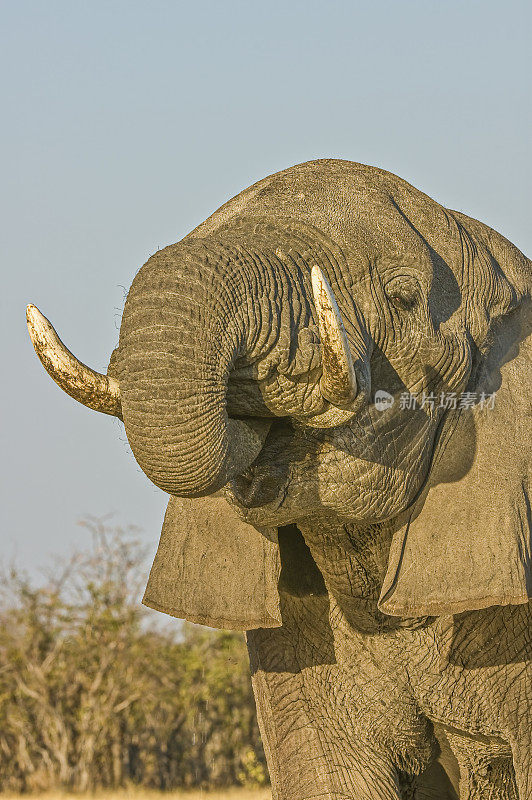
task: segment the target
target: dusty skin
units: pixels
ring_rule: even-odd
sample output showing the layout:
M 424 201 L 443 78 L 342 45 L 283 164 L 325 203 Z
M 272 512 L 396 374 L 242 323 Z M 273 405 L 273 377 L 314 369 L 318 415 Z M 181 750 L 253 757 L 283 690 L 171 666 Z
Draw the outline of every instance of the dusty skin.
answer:
M 45 318 L 31 305 L 28 310 L 29 332 L 45 368 L 63 389 L 90 407 L 121 417 L 135 458 L 150 480 L 171 496 L 144 603 L 161 611 L 205 624 L 246 630 L 256 699 L 275 800 L 494 800 L 532 800 L 532 580 L 529 487 L 532 419 L 531 262 L 499 233 L 459 212 L 447 210 L 391 173 L 351 162 L 322 160 L 291 167 L 244 190 L 178 243 L 160 250 L 136 273 L 125 305 L 119 340 L 105 376 L 99 376 L 70 355 Z

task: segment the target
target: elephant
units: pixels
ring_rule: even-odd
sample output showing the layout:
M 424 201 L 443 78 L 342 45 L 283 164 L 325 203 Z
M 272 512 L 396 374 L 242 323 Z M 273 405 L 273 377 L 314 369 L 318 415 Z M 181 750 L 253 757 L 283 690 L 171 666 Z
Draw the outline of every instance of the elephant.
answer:
M 90 408 L 122 418 L 133 455 L 147 477 L 171 497 L 143 603 L 178 618 L 246 632 L 258 718 L 276 800 L 532 799 L 532 552 L 529 489 L 532 418 L 531 261 L 498 232 L 460 212 L 448 210 L 389 171 L 342 160 L 320 159 L 282 170 L 242 191 L 179 242 L 157 251 L 135 275 L 125 303 L 118 342 L 105 375 L 93 371 L 68 351 L 47 319 L 31 304 L 26 311 L 31 338 L 42 364 L 62 389 Z

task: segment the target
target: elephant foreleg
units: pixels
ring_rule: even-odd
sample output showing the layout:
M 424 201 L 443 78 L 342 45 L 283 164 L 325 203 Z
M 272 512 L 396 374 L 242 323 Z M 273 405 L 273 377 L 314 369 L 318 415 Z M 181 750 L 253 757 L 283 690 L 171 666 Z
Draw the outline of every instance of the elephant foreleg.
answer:
M 472 737 L 465 737 L 459 734 L 447 730 L 447 736 L 458 763 L 460 773 L 459 792 L 460 800 L 531 800 L 531 795 L 517 790 L 516 777 L 511 755 L 504 746 L 499 746 L 499 753 L 494 745 Z
M 315 688 L 308 685 L 318 682 L 327 689 L 339 678 L 324 665 L 312 667 L 297 673 L 265 671 L 254 666 L 253 683 L 261 732 L 269 766 L 274 800 L 403 800 L 398 775 L 392 764 L 368 743 L 353 740 L 340 723 L 338 731 L 338 711 L 331 717 L 328 709 L 314 695 Z M 250 648 L 256 652 L 256 641 L 251 641 Z
M 252 631 L 248 633 L 248 643 L 259 722 L 269 765 L 274 800 L 399 800 L 403 800 L 399 774 L 389 755 L 367 738 L 361 737 L 353 727 L 353 711 L 349 703 L 346 676 L 327 646 L 327 597 L 315 597 L 297 600 L 314 619 L 312 634 L 305 629 L 295 632 L 286 628 Z M 316 650 L 320 633 L 319 618 L 324 622 L 321 632 L 325 638 Z

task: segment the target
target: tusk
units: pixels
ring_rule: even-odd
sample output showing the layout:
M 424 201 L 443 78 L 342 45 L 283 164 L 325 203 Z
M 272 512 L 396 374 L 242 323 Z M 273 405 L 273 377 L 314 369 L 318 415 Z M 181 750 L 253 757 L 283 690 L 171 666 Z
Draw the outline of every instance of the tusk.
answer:
M 48 373 L 61 389 L 78 401 L 91 409 L 122 418 L 119 382 L 116 379 L 94 371 L 77 359 L 62 342 L 51 324 L 34 305 L 29 304 L 26 313 L 29 334 L 38 357 Z
M 357 397 L 357 381 L 350 350 L 340 313 L 333 293 L 322 270 L 316 264 L 311 271 L 312 287 L 315 305 L 318 317 L 318 323 L 322 355 L 322 377 L 320 383 L 320 389 L 323 397 L 336 407 L 345 408 Z

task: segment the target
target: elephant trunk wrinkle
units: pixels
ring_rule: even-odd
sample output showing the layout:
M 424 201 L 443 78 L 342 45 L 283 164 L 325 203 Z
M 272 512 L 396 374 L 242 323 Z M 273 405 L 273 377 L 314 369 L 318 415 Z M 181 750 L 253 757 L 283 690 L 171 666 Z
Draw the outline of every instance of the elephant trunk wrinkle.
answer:
M 270 425 L 269 420 L 229 419 L 226 407 L 228 376 L 233 363 L 245 350 L 246 340 L 243 309 L 247 292 L 244 272 L 221 254 L 198 243 L 182 244 L 159 252 L 148 261 L 133 283 L 124 312 L 120 340 L 122 364 L 121 383 L 125 427 L 135 458 L 154 483 L 171 494 L 189 497 L 213 494 L 235 475 L 245 470 L 261 450 Z

